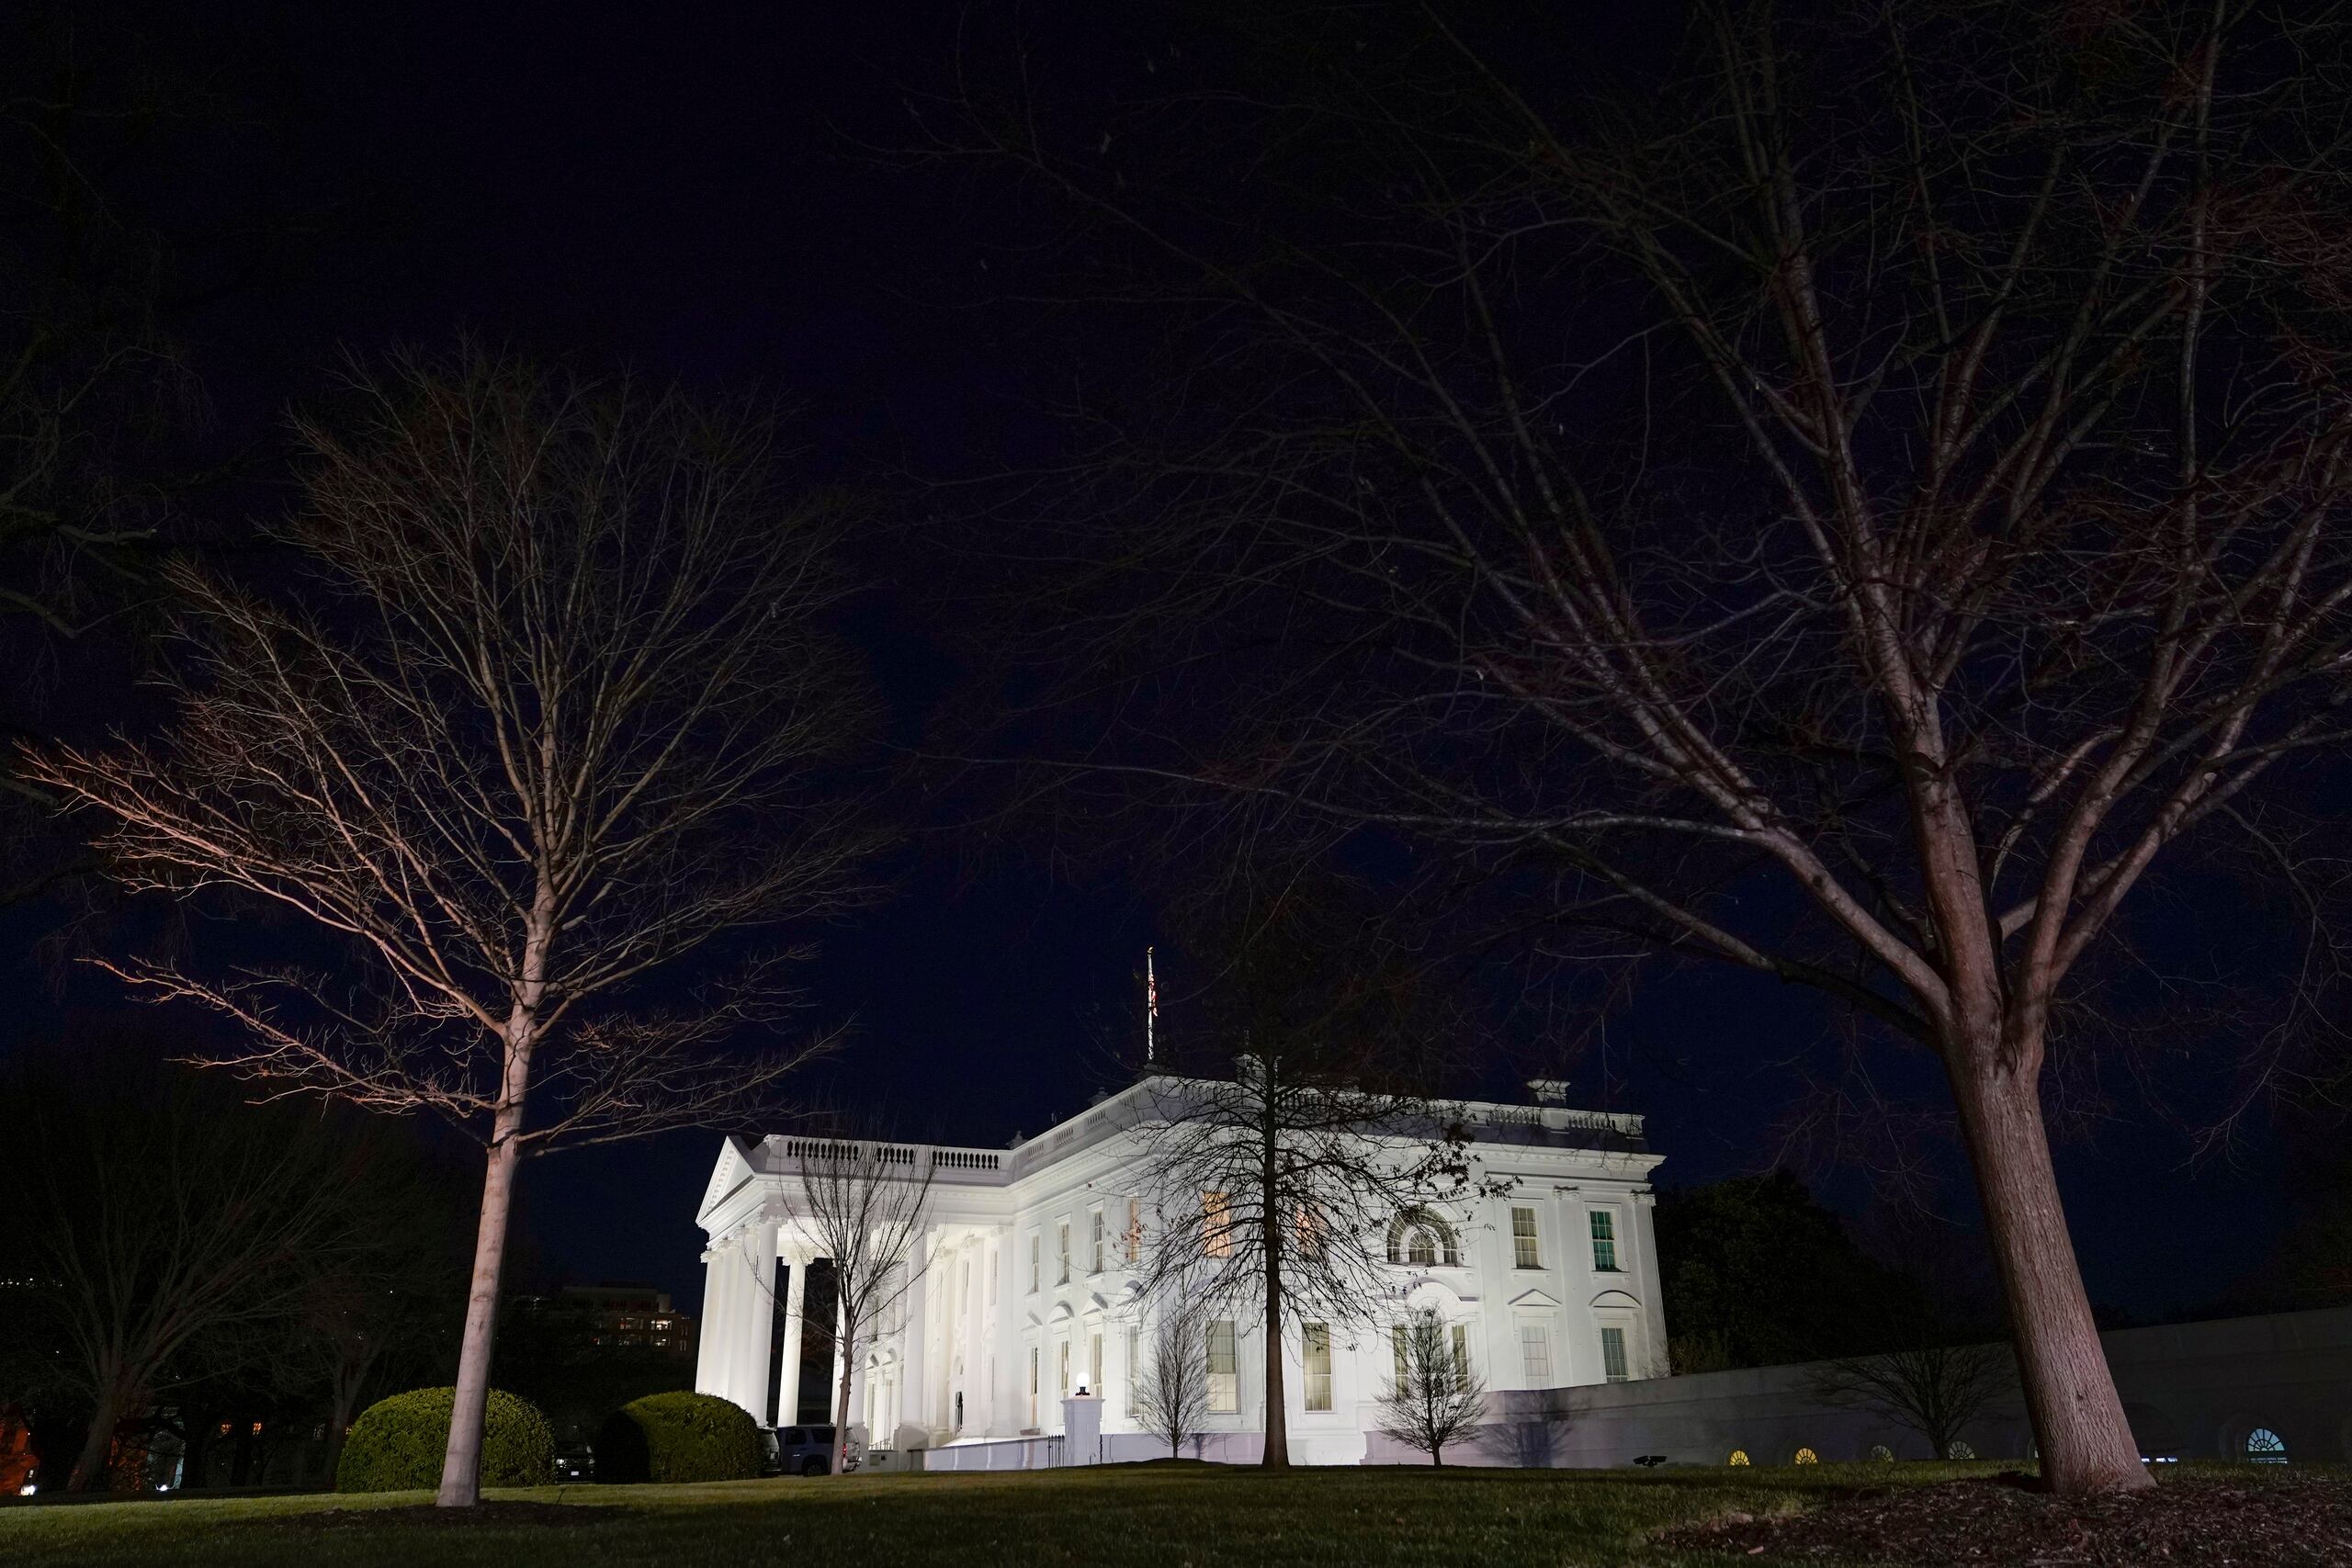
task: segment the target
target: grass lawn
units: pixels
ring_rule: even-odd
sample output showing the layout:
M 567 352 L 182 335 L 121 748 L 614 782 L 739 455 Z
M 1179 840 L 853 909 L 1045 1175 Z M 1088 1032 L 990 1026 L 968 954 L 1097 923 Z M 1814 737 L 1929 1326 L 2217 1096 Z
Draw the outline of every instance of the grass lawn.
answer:
M 0 1562 L 14 1568 L 135 1563 L 147 1568 L 425 1568 L 461 1563 L 668 1568 L 793 1563 L 854 1568 L 1008 1563 L 1212 1568 L 1226 1564 L 1410 1564 L 1414 1568 L 1517 1563 L 1691 1568 L 1773 1563 L 1773 1558 L 1669 1552 L 1645 1543 L 1655 1530 L 1735 1511 L 1759 1515 L 1801 1508 L 1827 1491 L 1990 1472 L 2005 1467 L 1991 1463 L 1634 1472 L 1381 1468 L 1309 1470 L 1279 1478 L 1213 1465 L 1114 1466 L 1076 1471 L 774 1480 L 691 1486 L 560 1487 L 491 1493 L 493 1502 L 541 1506 L 457 1523 L 390 1511 L 428 1501 L 426 1494 L 156 1501 L 0 1509 Z

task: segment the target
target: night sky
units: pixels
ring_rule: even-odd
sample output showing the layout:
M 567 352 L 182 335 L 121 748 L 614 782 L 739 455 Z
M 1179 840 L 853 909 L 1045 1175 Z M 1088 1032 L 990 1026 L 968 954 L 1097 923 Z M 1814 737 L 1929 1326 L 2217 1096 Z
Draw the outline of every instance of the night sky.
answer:
M 343 353 L 369 356 L 399 340 L 445 344 L 455 332 L 715 388 L 759 385 L 799 408 L 812 481 L 961 478 L 1051 450 L 1056 430 L 1036 407 L 1060 373 L 1050 348 L 965 305 L 976 273 L 1023 241 L 1006 213 L 954 199 L 861 151 L 906 140 L 905 96 L 937 86 L 956 58 L 957 30 L 1006 14 L 927 6 L 410 5 L 205 8 L 205 36 L 186 45 L 256 111 L 199 141 L 203 178 L 153 193 L 164 224 L 199 227 L 223 212 L 296 214 L 300 231 L 221 292 L 173 324 L 205 378 L 219 439 L 259 454 L 256 480 L 209 504 L 266 510 L 277 412 L 313 390 Z M 1148 899 L 1115 876 L 1078 886 L 1034 856 L 968 854 L 946 818 L 918 813 L 891 899 L 826 935 L 812 980 L 818 1018 L 854 1021 L 853 1043 L 809 1087 L 845 1107 L 884 1106 L 904 1134 L 991 1145 L 1084 1107 L 1134 1019 L 1142 948 L 1162 934 Z M 1781 1062 L 1824 1025 L 1808 1003 L 1762 981 L 1683 974 L 1641 991 L 1607 1026 L 1607 1047 L 1571 1067 L 1577 1103 L 1646 1112 L 1670 1184 L 1709 1179 L 1769 1164 Z M 2092 1296 L 2144 1315 L 2195 1307 L 2262 1262 L 2278 1229 L 2277 1161 L 2257 1144 L 2237 1163 L 2190 1164 L 2185 1141 L 2130 1117 L 2059 1156 Z M 526 1170 L 525 1224 L 545 1266 L 574 1280 L 650 1280 L 692 1303 L 701 1288 L 693 1212 L 718 1146 L 715 1135 L 673 1135 L 634 1147 L 557 1156 Z M 884 683 L 898 744 L 919 750 L 966 688 L 920 559 L 897 559 L 852 626 Z M 83 1027 L 121 1007 L 96 975 L 75 974 L 60 995 L 36 961 L 18 961 L 19 1021 Z M 1082 25 L 1105 73 L 1130 69 L 1154 24 L 1102 6 L 1020 13 L 1030 30 Z M 1869 1196 L 1852 1173 L 1827 1184 L 1839 1206 L 1859 1212 Z M 1595 49 L 1642 47 L 1605 17 L 1593 23 Z M 1185 1006 L 1186 976 L 1162 976 L 1171 1011 Z M 25 939 L 54 912 L 17 916 Z

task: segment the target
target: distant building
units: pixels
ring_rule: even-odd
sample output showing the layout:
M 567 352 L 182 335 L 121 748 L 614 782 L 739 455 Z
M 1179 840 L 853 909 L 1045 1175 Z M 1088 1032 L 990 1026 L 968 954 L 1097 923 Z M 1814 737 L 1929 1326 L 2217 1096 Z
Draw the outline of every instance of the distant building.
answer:
M 684 1359 L 694 1353 L 696 1324 L 693 1315 L 674 1309 L 670 1295 L 645 1284 L 607 1282 L 560 1287 L 553 1295 L 518 1297 L 514 1306 L 544 1334 L 579 1350 L 655 1352 Z

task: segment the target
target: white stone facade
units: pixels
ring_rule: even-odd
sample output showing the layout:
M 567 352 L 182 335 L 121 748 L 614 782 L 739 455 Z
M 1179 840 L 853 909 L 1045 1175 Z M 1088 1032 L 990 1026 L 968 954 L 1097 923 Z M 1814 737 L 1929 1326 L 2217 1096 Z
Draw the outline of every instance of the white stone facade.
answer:
M 855 1348 L 851 1423 L 869 1443 L 907 1450 L 1061 1433 L 1065 1398 L 1084 1387 L 1101 1396 L 1103 1439 L 1139 1432 L 1129 1398 L 1134 1367 L 1152 1344 L 1149 1305 L 1139 1298 L 1125 1239 L 1148 1165 L 1145 1104 L 1168 1080 L 1148 1080 L 1009 1150 L 903 1145 L 905 1168 L 933 1173 L 927 1222 L 898 1309 Z M 1293 1328 L 1285 1345 L 1291 1457 L 1302 1463 L 1361 1463 L 1392 1359 L 1385 1325 L 1408 1309 L 1430 1304 L 1458 1327 L 1492 1393 L 1638 1379 L 1662 1370 L 1665 1348 L 1648 1177 L 1662 1157 L 1645 1150 L 1639 1116 L 1571 1111 L 1543 1083 L 1535 1105 L 1462 1105 L 1481 1189 L 1504 1193 L 1430 1205 L 1442 1233 L 1400 1243 L 1385 1300 L 1371 1303 L 1367 1321 L 1330 1325 L 1328 1378 L 1308 1379 L 1301 1334 Z M 796 1139 L 728 1139 L 696 1218 L 710 1238 L 696 1389 L 735 1400 L 767 1426 L 797 1409 L 797 1355 L 771 1367 L 775 1313 L 786 1313 L 786 1344 L 797 1344 L 809 1238 L 794 1224 Z M 1216 1452 L 1253 1453 L 1263 1425 L 1261 1326 L 1238 1310 L 1232 1334 L 1237 1386 L 1204 1426 Z M 791 1266 L 782 1301 L 775 1288 L 778 1259 Z

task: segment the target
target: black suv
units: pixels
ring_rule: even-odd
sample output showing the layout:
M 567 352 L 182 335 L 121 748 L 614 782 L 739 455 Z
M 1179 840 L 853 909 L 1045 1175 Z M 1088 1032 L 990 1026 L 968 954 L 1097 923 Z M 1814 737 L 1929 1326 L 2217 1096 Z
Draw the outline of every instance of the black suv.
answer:
M 830 1473 L 836 1428 L 830 1426 L 798 1426 L 763 1430 L 763 1437 L 768 1462 L 767 1473 L 813 1476 Z M 858 1461 L 854 1453 L 846 1461 L 845 1470 L 855 1471 Z

